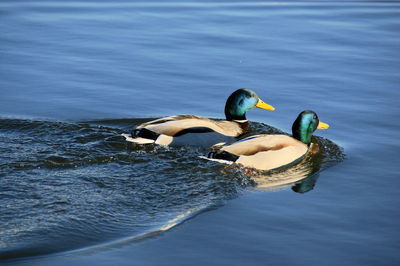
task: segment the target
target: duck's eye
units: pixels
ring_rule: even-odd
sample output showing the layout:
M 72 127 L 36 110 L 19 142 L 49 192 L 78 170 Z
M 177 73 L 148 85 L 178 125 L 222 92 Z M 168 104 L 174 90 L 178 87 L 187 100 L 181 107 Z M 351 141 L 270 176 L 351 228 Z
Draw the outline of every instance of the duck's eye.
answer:
M 314 114 L 313 119 L 317 120 L 317 116 L 315 115 Z

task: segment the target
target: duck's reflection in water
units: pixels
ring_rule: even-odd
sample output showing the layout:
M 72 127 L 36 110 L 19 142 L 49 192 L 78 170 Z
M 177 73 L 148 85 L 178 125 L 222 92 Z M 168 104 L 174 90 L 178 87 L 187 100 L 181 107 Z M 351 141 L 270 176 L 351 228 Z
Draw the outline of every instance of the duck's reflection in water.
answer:
M 291 187 L 294 192 L 304 193 L 312 190 L 315 185 L 316 181 L 318 177 L 318 172 L 321 168 L 321 160 L 316 160 L 315 155 L 309 153 L 304 156 L 304 158 L 295 164 L 287 167 L 274 170 L 266 172 L 254 172 L 250 175 L 247 176 L 252 179 L 256 184 L 255 188 L 258 190 L 273 191 L 284 189 Z

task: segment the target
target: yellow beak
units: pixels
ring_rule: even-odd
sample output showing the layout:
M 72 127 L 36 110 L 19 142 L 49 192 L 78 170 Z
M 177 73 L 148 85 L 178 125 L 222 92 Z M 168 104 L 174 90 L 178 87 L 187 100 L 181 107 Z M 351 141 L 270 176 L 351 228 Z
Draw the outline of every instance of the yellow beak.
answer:
M 274 110 L 276 109 L 272 106 L 268 104 L 267 104 L 259 98 L 257 103 L 255 107 L 259 108 L 273 111 Z
M 319 123 L 317 127 L 317 129 L 328 129 L 329 127 L 329 125 L 320 121 L 319 122 Z

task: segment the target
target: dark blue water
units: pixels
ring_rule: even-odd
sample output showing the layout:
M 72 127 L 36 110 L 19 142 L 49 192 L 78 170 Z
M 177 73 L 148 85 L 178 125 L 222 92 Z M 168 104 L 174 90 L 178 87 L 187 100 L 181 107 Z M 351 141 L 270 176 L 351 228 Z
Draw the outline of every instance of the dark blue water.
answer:
M 341 2 L 324 1 L 316 2 L 281 1 L 250 2 L 240 1 L 202 2 L 182 1 L 1 1 L 0 7 L 0 258 L 5 264 L 23 265 L 205 265 L 396 265 L 400 263 L 399 198 L 397 190 L 399 178 L 398 142 L 400 85 L 400 3 L 375 1 Z M 207 150 L 185 147 L 168 148 L 151 146 L 141 147 L 125 142 L 121 135 L 134 126 L 155 117 L 185 113 L 222 118 L 225 100 L 232 91 L 242 87 L 253 88 L 263 100 L 277 107 L 277 111 L 250 110 L 247 116 L 253 123 L 252 133 L 290 131 L 292 122 L 301 110 L 312 109 L 332 127 L 327 131 L 315 133 L 322 148 L 321 154 L 305 159 L 299 167 L 279 172 L 247 175 L 237 168 L 229 168 L 197 158 Z

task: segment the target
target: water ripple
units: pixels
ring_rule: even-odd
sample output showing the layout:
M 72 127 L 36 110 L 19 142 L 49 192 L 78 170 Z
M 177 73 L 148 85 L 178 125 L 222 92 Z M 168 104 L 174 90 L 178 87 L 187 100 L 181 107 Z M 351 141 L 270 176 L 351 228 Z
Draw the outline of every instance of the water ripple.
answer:
M 167 230 L 196 214 L 219 205 L 228 199 L 236 197 L 250 187 L 281 189 L 295 185 L 301 180 L 342 160 L 343 154 L 340 148 L 328 140 L 316 138 L 324 150 L 318 158 L 308 158 L 301 170 L 289 170 L 277 173 L 260 173 L 249 175 L 239 167 L 226 167 L 216 163 L 198 159 L 207 151 L 201 148 L 187 147 L 164 147 L 151 145 L 141 146 L 126 142 L 121 134 L 144 119 L 123 119 L 79 122 L 75 123 L 10 119 L 0 119 L 0 141 L 2 161 L 0 167 L 0 204 L 1 212 L 0 221 L 2 225 L 0 232 L 0 258 L 10 258 L 50 253 L 130 241 Z M 278 133 L 279 131 L 260 123 L 253 123 L 252 133 L 263 132 Z M 297 192 L 304 192 L 310 189 L 310 185 L 305 188 L 299 188 Z

